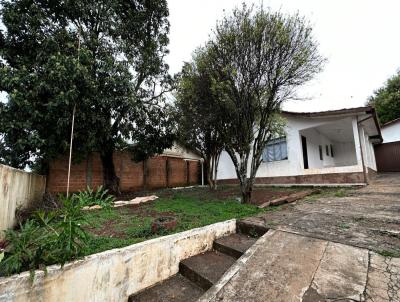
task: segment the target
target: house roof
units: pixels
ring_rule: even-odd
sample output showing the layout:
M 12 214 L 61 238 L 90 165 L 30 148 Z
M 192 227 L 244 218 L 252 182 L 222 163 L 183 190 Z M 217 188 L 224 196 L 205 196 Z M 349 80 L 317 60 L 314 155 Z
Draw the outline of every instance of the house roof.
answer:
M 315 112 L 298 112 L 286 111 L 282 111 L 283 114 L 290 115 L 298 116 L 311 117 L 323 117 L 328 116 L 343 115 L 359 113 L 368 113 L 366 114 L 372 113 L 371 110 L 375 111 L 373 107 L 369 106 L 365 106 L 363 107 L 345 108 L 336 110 L 332 110 Z
M 282 111 L 282 114 L 292 116 L 316 118 L 321 117 L 347 116 L 352 115 L 358 115 L 365 114 L 369 116 L 363 119 L 359 123 L 365 122 L 371 118 L 373 119 L 373 123 L 376 129 L 376 135 L 370 136 L 370 138 L 375 140 L 381 144 L 383 140 L 381 132 L 381 128 L 379 123 L 375 109 L 371 106 L 365 106 L 363 107 L 345 108 L 336 110 L 332 110 L 315 112 L 302 112 Z
M 395 119 L 386 123 L 381 126 L 381 128 L 382 128 L 395 124 L 400 122 L 400 118 L 396 118 L 398 119 Z

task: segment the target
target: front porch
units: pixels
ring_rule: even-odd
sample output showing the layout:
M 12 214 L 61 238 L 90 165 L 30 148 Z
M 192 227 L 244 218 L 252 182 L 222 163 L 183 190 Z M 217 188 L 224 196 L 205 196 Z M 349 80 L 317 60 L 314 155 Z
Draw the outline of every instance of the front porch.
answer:
M 363 167 L 358 126 L 356 120 L 351 118 L 345 118 L 333 122 L 323 123 L 317 126 L 299 130 L 303 160 L 302 165 L 304 175 L 321 174 L 346 173 L 363 172 Z

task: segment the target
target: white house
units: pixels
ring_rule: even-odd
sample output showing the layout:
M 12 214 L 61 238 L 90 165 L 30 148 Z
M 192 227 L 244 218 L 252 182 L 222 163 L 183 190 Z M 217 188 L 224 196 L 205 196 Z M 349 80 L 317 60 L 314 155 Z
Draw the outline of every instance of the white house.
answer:
M 400 118 L 399 118 L 382 125 L 382 132 L 383 142 L 386 143 L 400 141 Z
M 281 112 L 286 121 L 285 136 L 271 141 L 264 150 L 263 161 L 256 176 L 256 183 L 263 184 L 363 184 L 368 182 L 368 177 L 376 171 L 376 163 L 373 145 L 382 142 L 382 136 L 375 110 L 371 106 L 320 112 Z M 219 183 L 234 183 L 238 181 L 233 164 L 228 154 L 223 152 L 220 159 L 217 178 Z

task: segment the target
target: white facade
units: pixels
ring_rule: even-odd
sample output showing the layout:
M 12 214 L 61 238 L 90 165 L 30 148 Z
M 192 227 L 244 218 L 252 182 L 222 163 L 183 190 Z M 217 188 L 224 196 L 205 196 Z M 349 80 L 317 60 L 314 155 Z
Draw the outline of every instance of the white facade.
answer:
M 383 143 L 386 143 L 400 141 L 400 119 L 399 119 L 395 121 L 387 124 L 382 127 L 382 131 Z
M 337 114 L 330 116 L 301 116 L 301 114 L 282 114 L 286 119 L 286 125 L 287 159 L 278 161 L 262 162 L 257 173 L 256 177 L 270 177 L 293 176 L 316 174 L 341 173 L 368 172 L 368 167 L 376 171 L 376 166 L 372 136 L 376 136 L 377 129 L 373 125 L 373 119 L 368 117 L 368 115 L 363 112 L 359 114 Z M 223 152 L 220 159 L 217 178 L 220 180 L 237 178 L 233 163 L 227 153 Z M 308 168 L 305 168 L 305 162 L 303 155 L 302 136 L 306 139 Z M 322 150 L 322 160 L 320 156 L 320 147 Z M 363 163 L 366 168 L 363 168 Z

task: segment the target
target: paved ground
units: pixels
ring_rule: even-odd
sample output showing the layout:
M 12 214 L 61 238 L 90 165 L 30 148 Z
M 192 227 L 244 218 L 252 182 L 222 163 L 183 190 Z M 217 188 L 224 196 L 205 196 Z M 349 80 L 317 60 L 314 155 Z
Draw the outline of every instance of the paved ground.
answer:
M 281 211 L 272 212 L 247 220 L 255 224 L 267 225 L 272 229 L 257 241 L 255 245 L 227 272 L 218 285 L 214 286 L 202 301 L 286 301 L 301 301 L 305 302 L 324 301 L 367 301 L 374 302 L 383 301 L 400 302 L 400 259 L 392 256 L 400 257 L 400 174 L 381 175 L 369 186 L 353 192 L 350 196 L 338 198 L 326 198 L 313 201 L 302 201 L 290 205 Z
M 284 210 L 267 213 L 257 217 L 248 218 L 252 223 L 264 225 L 277 230 L 281 230 L 316 238 L 325 239 L 350 245 L 369 249 L 387 255 L 400 257 L 400 174 L 381 174 L 367 187 L 353 191 L 349 196 L 339 198 L 335 197 L 323 198 L 313 201 L 301 201 L 286 206 Z
M 400 258 L 386 258 L 368 250 L 282 231 L 271 230 L 258 240 L 246 262 L 221 285 L 219 290 L 215 291 L 213 295 L 209 295 L 205 301 L 220 302 L 224 301 L 283 302 L 300 301 L 304 302 L 341 301 L 366 301 L 370 302 L 387 301 L 396 302 L 400 301 Z

